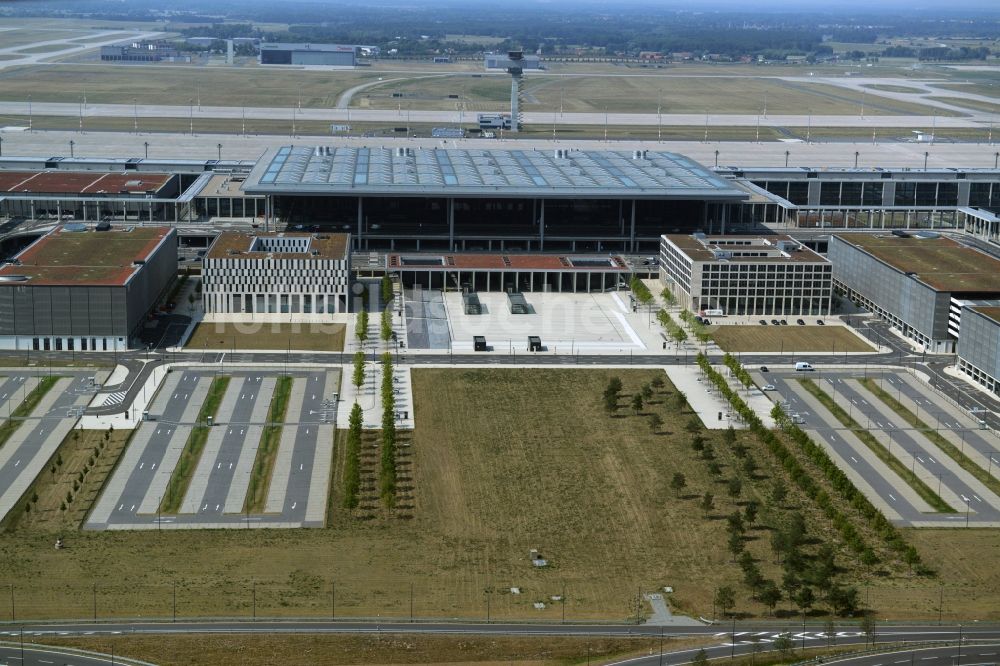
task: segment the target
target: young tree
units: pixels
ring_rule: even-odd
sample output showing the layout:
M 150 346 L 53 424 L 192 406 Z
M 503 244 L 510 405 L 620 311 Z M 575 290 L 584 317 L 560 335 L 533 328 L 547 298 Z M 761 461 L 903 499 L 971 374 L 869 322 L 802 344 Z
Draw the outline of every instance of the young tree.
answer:
M 732 445 L 736 443 L 737 438 L 736 431 L 731 424 L 727 429 L 724 434 L 724 441 L 726 445 L 732 447 Z
M 783 504 L 787 498 L 787 489 L 782 481 L 777 480 L 771 488 L 769 499 L 772 504 L 777 505 Z
M 866 610 L 863 614 L 860 623 L 860 629 L 866 638 L 866 643 L 870 642 L 873 647 L 876 643 L 876 624 L 874 615 L 872 611 Z
M 727 527 L 732 534 L 744 535 L 745 529 L 742 516 L 739 511 L 735 511 L 727 516 Z
M 651 380 L 650 384 L 655 390 L 659 391 L 664 385 L 664 380 L 659 374 Z
M 793 651 L 793 642 L 787 634 L 782 634 L 774 641 L 774 648 L 779 651 L 783 658 L 787 659 Z
M 639 393 L 637 393 L 632 396 L 631 406 L 635 414 L 638 415 L 641 411 L 643 407 L 643 396 Z
M 663 425 L 663 419 L 658 413 L 654 413 L 649 416 L 649 426 L 652 433 L 656 434 Z
M 392 300 L 394 295 L 392 282 L 388 274 L 383 276 L 381 283 L 381 296 L 383 304 L 387 304 Z
M 704 438 L 699 434 L 697 434 L 692 437 L 691 442 L 691 446 L 694 451 L 702 451 L 705 446 L 705 442 Z
M 744 542 L 742 536 L 737 533 L 730 533 L 727 542 L 727 547 L 734 558 L 744 551 Z
M 742 470 L 747 476 L 752 478 L 757 469 L 757 465 L 752 456 L 747 455 L 744 459 L 742 465 Z
M 721 475 L 721 467 L 719 463 L 713 460 L 708 465 L 708 471 L 713 477 L 717 477 Z
M 744 509 L 743 519 L 751 530 L 755 522 L 758 516 L 758 506 L 756 502 L 751 500 L 747 504 Z
M 711 492 L 706 492 L 702 497 L 700 505 L 703 511 L 703 513 L 707 515 L 714 507 L 714 497 Z
M 796 594 L 794 598 L 794 601 L 804 615 L 815 603 L 815 596 L 811 588 L 803 586 Z
M 653 387 L 649 384 L 645 384 L 641 390 L 641 394 L 644 400 L 648 402 L 652 398 L 654 394 Z
M 353 360 L 353 384 L 358 390 L 364 384 L 365 378 L 365 356 L 363 352 L 359 351 L 355 353 Z
M 695 656 L 692 662 L 692 666 L 709 666 L 709 661 L 705 649 L 701 648 Z
M 829 601 L 831 606 L 836 614 L 843 617 L 854 615 L 858 609 L 859 603 L 859 597 L 857 589 L 853 587 L 844 587 L 836 586 L 829 592 Z
M 604 398 L 604 407 L 607 412 L 609 416 L 614 416 L 619 408 L 617 396 L 611 394 L 605 393 Z
M 734 499 L 740 497 L 742 490 L 742 482 L 740 478 L 735 476 L 730 478 L 727 484 L 727 491 L 730 497 Z
M 622 391 L 623 386 L 620 378 L 616 377 L 612 377 L 609 381 L 606 390 L 608 392 L 617 395 Z
M 773 616 L 774 610 L 777 605 L 782 599 L 782 594 L 780 590 L 773 581 L 766 581 L 763 586 L 759 595 L 760 601 L 766 605 Z
M 700 418 L 693 414 L 688 421 L 685 426 L 685 428 L 689 433 L 694 434 L 699 433 L 702 428 L 702 424 Z
M 675 409 L 679 411 L 683 410 L 687 404 L 687 400 L 686 396 L 682 391 L 678 390 L 673 395 L 673 401 Z
M 358 315 L 356 322 L 356 329 L 355 331 L 358 341 L 363 342 L 367 340 L 368 336 L 368 329 L 369 319 L 367 310 L 363 310 Z
M 383 342 L 388 342 L 392 335 L 392 313 L 391 309 L 387 308 L 382 311 L 380 327 L 380 336 Z
M 716 589 L 714 600 L 715 605 L 719 608 L 723 616 L 727 614 L 729 610 L 735 606 L 735 594 L 732 588 L 728 586 L 722 586 Z
M 679 496 L 681 491 L 686 487 L 686 479 L 685 475 L 679 472 L 675 472 L 672 477 L 670 484 L 670 487 L 674 490 L 675 494 Z
M 712 460 L 714 457 L 714 449 L 710 443 L 705 443 L 702 448 L 700 457 L 704 460 Z

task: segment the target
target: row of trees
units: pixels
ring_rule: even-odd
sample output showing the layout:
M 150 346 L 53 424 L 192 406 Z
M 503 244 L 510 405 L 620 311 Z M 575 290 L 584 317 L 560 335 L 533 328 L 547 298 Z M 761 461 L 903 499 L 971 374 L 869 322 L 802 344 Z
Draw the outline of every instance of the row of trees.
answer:
M 397 478 L 396 453 L 395 402 L 393 380 L 393 367 L 391 354 L 387 352 L 382 355 L 382 383 L 381 387 L 383 411 L 382 422 L 381 471 L 380 495 L 385 506 L 390 509 L 394 507 Z
M 367 309 L 362 309 L 356 320 L 355 334 L 358 341 L 364 343 L 368 338 L 369 315 Z
M 675 322 L 671 316 L 666 310 L 660 309 L 657 314 L 657 318 L 659 322 L 664 328 L 668 336 L 675 342 L 679 344 L 685 342 L 688 338 L 687 334 L 681 326 Z
M 652 304 L 654 299 L 652 294 L 647 286 L 637 276 L 633 276 L 630 282 L 630 289 L 638 302 L 643 305 L 647 306 Z
M 380 331 L 380 336 L 382 341 L 388 343 L 392 336 L 392 310 L 387 306 L 382 312 L 381 316 Z
M 360 456 L 362 437 L 363 418 L 362 409 L 356 401 L 350 413 L 345 466 L 345 473 L 344 486 L 345 490 L 343 502 L 344 507 L 350 509 L 356 508 L 359 502 L 360 482 Z
M 691 329 L 696 339 L 702 344 L 706 344 L 712 339 L 706 327 L 695 319 L 693 314 L 687 310 L 682 310 L 679 316 Z
M 713 369 L 704 354 L 699 354 L 698 363 L 734 409 L 743 417 L 753 431 L 781 462 L 792 479 L 824 512 L 850 547 L 861 556 L 862 562 L 872 565 L 878 561 L 876 555 L 855 526 L 851 518 L 837 507 L 830 496 L 803 467 L 774 432 L 766 428 L 750 407 L 730 389 L 722 375 Z M 920 564 L 920 558 L 915 548 L 906 542 L 902 535 L 860 491 L 819 445 L 789 419 L 779 405 L 775 405 L 770 414 L 801 450 L 823 473 L 829 483 L 867 522 L 884 540 L 891 549 L 901 555 L 911 568 Z M 727 354 L 723 361 L 742 382 L 748 375 L 736 358 Z
M 356 351 L 353 357 L 353 367 L 352 382 L 355 387 L 356 391 L 359 391 L 365 380 L 365 356 L 363 351 Z

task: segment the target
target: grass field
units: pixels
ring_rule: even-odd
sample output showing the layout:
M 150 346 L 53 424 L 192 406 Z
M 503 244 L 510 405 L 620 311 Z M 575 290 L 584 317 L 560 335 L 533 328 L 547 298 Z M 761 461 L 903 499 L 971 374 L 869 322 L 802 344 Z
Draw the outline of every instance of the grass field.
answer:
M 93 30 L 73 30 L 25 27 L 14 30 L 8 30 L 0 31 L 0 44 L 4 48 L 8 48 L 20 46 L 28 46 L 41 42 L 59 40 L 67 40 L 71 38 L 81 38 L 93 33 Z
M 270 666 L 274 664 L 289 666 L 347 666 L 357 664 L 477 664 L 484 666 L 515 664 L 526 666 L 563 666 L 585 662 L 589 657 L 595 663 L 658 652 L 660 645 L 657 639 L 642 638 L 502 636 L 464 636 L 459 640 L 452 636 L 389 634 L 378 636 L 342 636 L 299 634 L 292 636 L 271 635 L 251 636 L 211 635 L 176 636 L 167 641 L 155 636 L 72 638 L 45 639 L 43 644 L 75 647 L 108 653 L 113 649 L 116 654 L 153 662 L 162 666 L 210 666 L 239 663 L 243 666 Z M 709 644 L 695 639 L 664 640 L 664 652 Z M 759 656 L 756 664 L 763 666 Z
M 50 468 L 39 475 L 31 491 L 38 499 L 31 502 L 31 510 L 17 515 L 17 528 L 41 531 L 73 531 L 82 523 L 98 496 L 105 480 L 109 477 L 132 434 L 131 430 L 108 431 L 84 430 L 72 430 L 60 446 L 56 459 Z
M 920 93 L 924 92 L 924 89 L 892 84 L 865 84 L 864 87 L 872 90 L 888 92 L 905 93 Z
M 732 501 L 689 445 L 688 414 L 676 413 L 669 384 L 642 412 L 663 414 L 665 425 L 654 435 L 643 417 L 624 408 L 616 418 L 603 413 L 600 394 L 612 374 L 623 378 L 625 397 L 661 372 L 650 370 L 417 370 L 413 372 L 417 426 L 411 438 L 415 505 L 408 519 L 376 513 L 363 520 L 339 507 L 344 448 L 337 446 L 328 528 L 304 530 L 229 530 L 162 532 L 67 532 L 28 525 L 0 540 L 0 584 L 14 583 L 17 618 L 91 617 L 95 588 L 98 618 L 113 616 L 171 617 L 175 589 L 178 618 L 210 614 L 249 617 L 255 588 L 257 616 L 409 617 L 412 599 L 414 617 L 485 618 L 489 603 L 491 619 L 559 619 L 563 608 L 549 597 L 565 592 L 567 620 L 634 618 L 636 591 L 674 585 L 673 602 L 678 611 L 708 615 L 715 586 L 735 584 L 738 610 L 762 616 L 767 610 L 752 600 L 727 552 L 723 517 L 748 498 L 762 502 L 762 525 L 794 512 L 805 517 L 813 543 L 839 542 L 827 519 L 789 483 L 790 495 L 782 507 L 769 505 L 763 497 L 780 465 L 744 434 L 737 437 L 752 449 L 760 469 L 746 481 L 741 499 Z M 1000 540 L 992 530 L 939 530 L 932 534 L 910 533 L 940 577 L 920 579 L 894 567 L 858 570 L 852 556 L 838 550 L 843 579 L 857 585 L 867 581 L 879 617 L 934 618 L 942 585 L 945 596 L 944 615 L 1000 619 Z M 766 578 L 776 576 L 767 527 L 754 527 L 746 544 Z M 727 477 L 738 463 L 716 432 L 704 433 Z M 708 520 L 697 506 L 700 494 L 710 488 L 717 498 Z M 529 562 L 529 549 L 537 547 L 552 565 L 536 570 Z M 687 488 L 676 494 L 667 484 L 674 471 L 686 474 Z M 68 548 L 54 552 L 51 541 L 62 533 Z M 534 610 L 533 601 L 550 601 L 546 610 Z M 521 586 L 522 595 L 509 594 L 510 586 Z
M 724 351 L 735 352 L 776 352 L 780 353 L 815 352 L 872 352 L 874 348 L 852 332 L 841 326 L 796 326 L 793 320 L 789 326 L 729 325 L 715 327 L 711 333 L 715 341 Z
M 189 349 L 227 350 L 231 349 L 284 350 L 289 349 L 303 351 L 341 351 L 344 345 L 345 325 L 333 323 L 258 323 L 246 324 L 226 322 L 202 322 L 195 329 L 186 346 Z
M 963 92 L 991 97 L 1000 98 L 1000 82 L 995 83 L 935 83 L 933 87 L 959 92 Z
M 45 53 L 65 50 L 79 45 L 76 45 L 71 43 L 61 42 L 62 43 L 48 44 L 43 44 L 24 48 L 18 50 L 18 54 L 28 54 Z
M 958 97 L 946 97 L 935 96 L 926 98 L 954 105 L 995 114 L 1000 113 L 1000 99 L 995 103 L 974 99 L 969 99 Z
M 85 93 L 88 103 L 128 103 L 174 105 L 184 107 L 185 118 L 189 100 L 194 100 L 196 119 L 198 98 L 203 106 L 240 106 L 289 108 L 298 105 L 300 100 L 303 107 L 333 107 L 339 94 L 349 87 L 377 77 L 373 73 L 349 71 L 291 71 L 260 68 L 206 68 L 187 65 L 163 64 L 139 65 L 95 64 L 91 65 L 56 65 L 12 67 L 0 73 L 0 100 L 27 100 L 29 93 L 35 102 L 78 102 Z
M 756 114 L 764 112 L 765 100 L 767 115 L 812 113 L 816 115 L 859 115 L 863 103 L 866 115 L 933 115 L 933 107 L 883 98 L 836 86 L 807 82 L 789 82 L 770 77 L 738 76 L 671 77 L 648 74 L 566 77 L 529 73 L 525 78 L 525 111 L 597 112 L 635 112 L 656 113 L 659 106 L 662 113 Z M 352 107 L 366 106 L 363 98 L 368 97 L 367 108 L 456 109 L 461 101 L 469 111 L 495 110 L 497 105 L 509 98 L 509 77 L 493 75 L 474 78 L 464 74 L 407 81 L 389 82 L 367 88 L 353 99 Z M 459 95 L 458 99 L 448 99 L 449 94 Z M 392 97 L 393 92 L 403 94 L 401 98 Z

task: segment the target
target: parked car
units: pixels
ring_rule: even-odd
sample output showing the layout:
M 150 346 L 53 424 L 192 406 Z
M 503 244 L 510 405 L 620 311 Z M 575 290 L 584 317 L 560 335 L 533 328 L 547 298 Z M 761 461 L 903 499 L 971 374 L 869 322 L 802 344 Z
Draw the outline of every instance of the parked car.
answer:
M 797 319 L 796 322 L 798 325 L 803 326 L 805 325 L 805 321 L 804 320 L 800 318 L 801 319 Z
M 761 366 L 760 368 L 760 372 L 765 373 L 769 372 L 769 370 L 767 366 Z
M 768 384 L 763 386 L 760 388 L 764 391 L 772 391 L 777 390 L 775 386 L 771 384 Z
M 818 319 L 816 323 L 818 324 L 816 325 L 825 325 L 824 320 L 820 319 Z
M 772 325 L 779 325 L 779 321 L 776 319 L 772 319 L 771 322 Z
M 787 320 L 783 319 L 781 320 L 780 321 L 780 325 L 787 326 L 788 324 Z
M 767 321 L 763 319 L 761 319 L 760 321 L 759 319 L 759 324 L 765 326 L 767 325 Z

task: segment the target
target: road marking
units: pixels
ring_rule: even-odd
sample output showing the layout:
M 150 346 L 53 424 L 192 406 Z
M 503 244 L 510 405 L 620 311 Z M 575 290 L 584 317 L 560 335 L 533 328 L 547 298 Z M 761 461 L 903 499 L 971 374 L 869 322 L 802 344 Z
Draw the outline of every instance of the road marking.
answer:
M 293 511 L 296 508 L 297 502 L 293 502 L 291 508 Z
M 233 468 L 233 464 L 231 461 L 229 464 L 229 469 L 231 470 Z
M 156 464 L 157 463 L 153 463 L 151 466 L 151 471 L 154 470 L 155 470 Z
M 125 504 L 121 504 L 118 508 L 118 511 L 121 511 L 123 509 L 124 505 Z
M 881 423 L 876 421 L 876 424 L 879 429 L 882 429 L 883 427 Z
M 203 511 L 207 510 L 208 506 L 207 502 L 202 508 L 202 512 Z
M 302 463 L 300 463 L 300 471 L 303 471 L 303 467 L 304 467 Z
M 134 513 L 135 511 L 136 506 L 134 503 L 131 507 L 130 511 Z
M 937 461 L 932 458 L 933 457 L 928 456 L 928 460 L 929 459 L 931 463 L 936 464 L 937 464 Z
M 961 496 L 962 500 L 967 503 L 970 501 L 968 497 L 967 498 L 964 494 L 962 495 Z
M 977 495 L 973 495 L 973 496 L 977 501 L 982 502 L 981 497 L 980 499 Z
M 140 462 L 139 468 L 141 471 L 144 467 L 144 462 Z
M 217 511 L 219 511 L 220 507 L 220 505 L 218 504 L 216 504 L 215 509 Z
M 917 460 L 923 464 L 924 464 L 924 460 L 919 456 L 916 456 Z
M 888 495 L 892 501 L 896 501 L 896 499 L 890 492 Z
M 19 466 L 20 461 L 19 459 L 15 462 L 14 466 L 15 468 Z
M 851 458 L 854 463 L 858 463 L 858 461 L 855 457 L 851 456 Z

